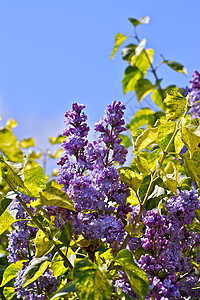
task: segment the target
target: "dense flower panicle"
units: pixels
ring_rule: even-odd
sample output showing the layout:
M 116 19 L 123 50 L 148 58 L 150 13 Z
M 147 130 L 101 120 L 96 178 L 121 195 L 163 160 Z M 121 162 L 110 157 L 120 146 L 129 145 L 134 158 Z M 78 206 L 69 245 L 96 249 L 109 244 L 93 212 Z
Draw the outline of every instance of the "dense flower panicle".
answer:
M 189 88 L 190 96 L 190 105 L 196 102 L 196 101 L 200 101 L 200 74 L 196 69 L 195 71 L 194 69 L 193 78 L 190 82 L 191 84 Z M 195 117 L 200 117 L 200 102 L 192 106 L 189 112 L 191 114 Z
M 121 143 L 119 136 L 121 132 L 125 131 L 123 116 L 125 107 L 122 103 L 113 101 L 112 105 L 108 106 L 103 119 L 94 125 L 95 132 L 99 133 L 98 139 L 92 143 L 89 143 L 86 138 L 89 128 L 85 122 L 87 118 L 83 111 L 84 105 L 74 103 L 71 110 L 65 114 L 67 126 L 63 133 L 67 137 L 63 144 L 65 152 L 59 163 L 61 166 L 58 173 L 57 182 L 64 185 L 63 189 L 69 196 L 73 200 L 76 212 L 69 215 L 67 219 L 71 221 L 74 232 L 78 234 L 84 233 L 91 242 L 97 239 L 103 239 L 115 248 L 116 242 L 121 243 L 125 234 L 124 225 L 120 219 L 120 217 L 126 218 L 127 213 L 132 210 L 131 206 L 127 203 L 127 198 L 130 194 L 129 190 L 125 184 L 121 182 L 118 172 L 114 166 L 115 161 L 121 164 L 124 164 L 127 151 Z M 84 213 L 83 210 L 92 210 L 97 212 Z M 113 214 L 114 212 L 118 214 L 118 220 Z
M 28 255 L 28 246 L 30 242 L 31 239 L 35 237 L 37 230 L 36 228 L 31 227 L 27 225 L 28 221 L 21 221 L 14 223 L 14 225 L 15 229 L 10 232 L 8 236 L 8 246 L 7 250 L 9 254 L 7 258 L 10 263 L 14 263 L 20 260 L 21 259 L 26 259 Z M 9 211 L 15 210 L 17 211 L 16 218 L 17 219 L 30 219 L 30 218 L 25 211 L 17 199 L 14 199 L 12 203 L 9 207 Z M 23 195 L 21 195 L 21 199 L 26 203 L 31 203 L 29 202 L 34 199 L 27 196 Z M 33 213 L 33 209 L 30 205 L 30 208 Z

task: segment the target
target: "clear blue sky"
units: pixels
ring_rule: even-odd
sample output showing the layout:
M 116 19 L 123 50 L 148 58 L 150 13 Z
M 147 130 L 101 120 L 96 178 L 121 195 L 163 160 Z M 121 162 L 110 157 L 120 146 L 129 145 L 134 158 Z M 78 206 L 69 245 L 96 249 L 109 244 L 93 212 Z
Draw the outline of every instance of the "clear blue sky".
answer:
M 18 121 L 19 125 L 14 131 L 19 139 L 34 136 L 40 144 L 45 145 L 49 136 L 58 134 L 64 127 L 64 112 L 70 109 L 72 102 L 84 103 L 87 107 L 86 111 L 89 115 L 89 123 L 92 124 L 102 116 L 107 105 L 115 99 L 125 102 L 133 95 L 129 92 L 124 99 L 121 82 L 126 64 L 121 58 L 120 51 L 116 55 L 113 61 L 109 60 L 114 44 L 115 33 L 121 32 L 126 35 L 133 32 L 133 25 L 128 21 L 128 17 L 137 18 L 148 15 L 151 19 L 149 25 L 139 25 L 138 32 L 140 38 L 147 37 L 147 46 L 155 49 L 155 62 L 160 61 L 160 54 L 164 54 L 165 58 L 181 62 L 186 66 L 189 76 L 187 77 L 163 66 L 158 73 L 159 77 L 164 77 L 163 86 L 173 83 L 185 87 L 191 78 L 194 69 L 200 70 L 200 40 L 199 36 L 200 28 L 199 18 L 200 8 L 200 1 L 174 1 L 153 1 L 149 0 L 127 1 L 63 1 L 39 1 L 1 0 L 1 27 L 0 31 L 1 37 L 1 69 L 0 94 L 1 100 L 0 113 L 3 117 L 2 126 L 8 117 L 13 117 Z M 127 117 L 130 109 L 138 105 L 134 100 L 128 104 Z M 131 41 L 125 41 L 124 45 Z

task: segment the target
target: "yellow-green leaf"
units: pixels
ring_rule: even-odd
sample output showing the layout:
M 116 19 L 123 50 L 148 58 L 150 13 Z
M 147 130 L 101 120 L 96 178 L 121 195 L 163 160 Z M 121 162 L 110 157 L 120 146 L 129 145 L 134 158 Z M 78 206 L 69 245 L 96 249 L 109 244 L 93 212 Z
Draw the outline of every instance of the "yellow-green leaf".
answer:
M 148 79 L 147 79 L 142 78 L 138 79 L 135 85 L 135 90 L 137 98 L 139 102 L 151 92 L 155 89 L 155 86 L 153 85 L 152 84 Z
M 24 172 L 24 182 L 25 186 L 30 192 L 30 196 L 37 197 L 39 197 L 40 193 L 41 192 L 45 189 L 46 185 L 46 180 L 44 172 L 42 168 L 43 167 L 38 166 L 38 167 L 30 169 Z
M 25 149 L 29 147 L 31 147 L 35 146 L 35 142 L 33 138 L 27 138 L 23 140 L 20 142 L 21 147 Z
M 128 186 L 130 187 L 136 192 L 142 183 L 143 179 L 143 176 L 127 167 L 122 167 L 118 169 L 120 176 L 121 180 Z
M 155 104 L 161 108 L 163 110 L 164 110 L 164 106 L 162 97 L 160 91 L 156 89 L 157 90 L 154 90 L 151 96 L 151 97 Z
M 123 90 L 125 96 L 128 91 L 134 91 L 135 89 L 136 82 L 141 78 L 144 77 L 143 72 L 141 72 L 141 70 L 136 67 L 128 66 L 125 71 L 124 74 L 123 81 L 122 79 L 123 89 Z
M 167 167 L 163 168 L 164 167 L 158 164 L 157 172 L 158 174 L 166 185 L 172 192 L 176 194 L 177 193 L 178 177 L 178 173 L 175 165 L 171 160 L 166 166 Z
M 154 53 L 153 49 L 149 48 L 150 49 L 142 50 L 139 55 L 132 56 L 131 61 L 131 66 L 134 66 L 141 70 L 144 74 L 145 74 L 147 70 L 148 70 L 150 66 L 153 61 L 153 57 Z
M 35 246 L 36 250 L 35 257 L 40 257 L 44 255 L 47 251 L 50 248 L 51 244 L 49 240 L 41 229 L 39 229 L 36 236 L 35 241 Z
M 176 127 L 176 122 L 172 121 L 168 121 L 168 122 L 161 123 L 158 127 L 158 134 L 156 140 L 156 141 L 160 147 L 164 150 L 165 150 L 168 144 L 172 137 Z
M 0 219 L 0 235 L 8 229 L 12 224 L 16 222 L 16 218 L 12 217 L 14 216 L 12 215 L 7 211 L 5 211 L 1 214 Z M 16 213 L 18 212 L 16 211 L 15 211 Z
M 198 185 L 200 187 L 200 153 L 200 149 L 198 148 L 193 154 L 192 158 L 190 158 L 190 156 L 189 151 L 183 154 L 184 163 L 187 171 L 189 175 Z
M 151 109 L 147 108 L 143 108 L 139 110 L 135 113 L 135 114 L 130 123 L 130 124 L 127 125 L 127 128 L 130 129 L 131 133 L 133 132 L 140 127 L 146 124 L 150 124 L 149 123 L 151 119 L 154 114 L 154 113 Z M 141 128 L 140 130 L 142 130 Z
M 197 150 L 200 143 L 200 118 L 196 118 L 190 121 L 188 118 L 184 118 L 182 121 L 181 126 L 181 136 L 183 141 L 189 150 L 190 154 L 190 158 L 192 158 L 194 152 Z
M 182 116 L 186 108 L 187 101 L 184 96 L 183 96 L 178 92 L 176 90 L 172 90 L 167 92 L 167 96 L 165 100 L 164 101 L 166 115 L 167 121 L 170 120 L 174 121 L 178 119 L 178 118 Z
M 8 158 L 8 160 L 16 162 L 23 162 L 24 159 L 23 154 L 20 148 L 19 142 L 18 141 L 12 132 L 11 129 L 7 128 L 4 128 L 0 130 L 0 149 L 4 155 Z
M 57 144 L 59 144 L 63 142 L 66 137 L 62 135 L 58 135 L 57 137 L 49 137 L 49 141 L 52 145 Z
M 128 36 L 125 36 L 121 33 L 117 33 L 115 39 L 115 45 L 111 55 L 111 59 L 113 59 L 116 52 L 120 46 L 125 40 L 127 37 Z
M 3 278 L 0 286 L 1 287 L 5 285 L 10 281 L 17 276 L 17 272 L 23 267 L 23 262 L 24 264 L 25 260 L 21 260 L 14 263 L 10 264 L 5 270 L 3 274 Z
M 69 209 L 75 211 L 74 205 L 73 202 L 65 192 L 56 188 L 57 187 L 49 186 L 40 194 L 40 201 L 41 205 L 49 205 L 61 207 Z
M 80 260 L 76 262 L 73 271 L 73 278 L 78 296 L 80 300 L 109 300 L 111 297 L 112 291 L 112 287 L 110 282 L 107 277 L 106 273 L 100 270 L 98 266 L 90 261 L 85 259 L 86 260 Z
M 135 144 L 134 153 L 136 153 L 144 149 L 148 146 L 156 141 L 158 133 L 158 128 L 147 128 L 141 135 L 140 134 L 136 140 Z
M 17 121 L 15 119 L 11 118 L 9 119 L 8 119 L 6 123 L 6 127 L 12 129 L 10 128 L 15 128 L 17 125 Z

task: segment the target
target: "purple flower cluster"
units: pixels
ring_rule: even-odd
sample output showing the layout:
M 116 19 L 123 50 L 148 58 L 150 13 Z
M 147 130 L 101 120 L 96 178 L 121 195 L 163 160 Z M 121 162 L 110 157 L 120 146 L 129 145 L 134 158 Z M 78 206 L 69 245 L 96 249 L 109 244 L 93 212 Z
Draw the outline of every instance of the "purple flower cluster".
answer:
M 146 250 L 146 254 L 141 255 L 138 263 L 141 268 L 146 271 L 149 278 L 150 285 L 147 299 L 154 299 L 158 300 L 171 299 L 181 299 L 182 295 L 193 296 L 199 298 L 200 294 L 197 290 L 192 289 L 196 284 L 199 278 L 194 275 L 193 267 L 190 256 L 187 255 L 193 251 L 193 258 L 196 254 L 195 262 L 200 263 L 199 256 L 197 252 L 197 248 L 200 244 L 200 235 L 187 229 L 186 226 L 193 222 L 195 215 L 194 211 L 200 208 L 199 204 L 198 195 L 193 191 L 180 191 L 177 196 L 172 196 L 166 201 L 165 206 L 166 214 L 160 215 L 157 210 L 147 212 L 143 217 L 144 228 L 142 237 L 140 238 L 140 242 L 143 249 Z M 184 275 L 188 273 L 188 277 Z
M 28 255 L 29 255 L 28 251 L 29 245 L 31 239 L 35 238 L 35 237 L 37 230 L 36 228 L 31 227 L 27 225 L 28 221 L 19 221 L 15 223 L 14 224 L 15 229 L 10 232 L 8 236 L 8 246 L 7 251 L 9 252 L 8 259 L 9 263 L 14 263 L 22 259 L 27 259 Z M 9 211 L 15 210 L 17 211 L 16 218 L 17 219 L 30 219 L 30 218 L 25 211 L 17 199 L 14 199 L 12 203 L 9 207 Z M 33 199 L 27 196 L 23 195 L 21 195 L 21 199 L 26 203 L 31 203 L 29 202 Z M 29 208 L 33 211 L 32 207 Z
M 17 299 L 33 300 L 38 299 L 42 300 L 46 300 L 50 294 L 56 291 L 57 285 L 57 279 L 53 275 L 51 270 L 49 268 L 38 280 L 38 285 L 34 282 L 27 287 L 22 290 L 21 287 L 22 277 L 30 261 L 34 255 L 34 246 L 31 242 L 35 237 L 38 229 L 27 225 L 28 221 L 30 218 L 26 212 L 17 199 L 14 199 L 9 207 L 9 211 L 17 210 L 16 219 L 27 219 L 18 221 L 12 225 L 16 228 L 11 231 L 8 237 L 8 246 L 7 251 L 9 252 L 8 261 L 11 263 L 15 263 L 20 260 L 26 260 L 23 265 L 22 269 L 19 271 L 15 280 L 15 292 L 17 292 Z M 34 209 L 31 207 L 30 202 L 35 199 L 26 196 L 21 193 L 21 198 L 25 203 L 29 205 L 29 209 L 34 213 Z
M 121 132 L 125 131 L 123 116 L 125 107 L 122 103 L 113 101 L 112 105 L 108 105 L 104 118 L 94 125 L 95 133 L 99 133 L 98 139 L 89 144 L 87 137 L 89 128 L 85 122 L 87 118 L 83 111 L 84 105 L 76 103 L 72 104 L 72 110 L 65 114 L 67 127 L 63 133 L 67 138 L 62 145 L 65 151 L 64 155 L 59 162 L 60 167 L 57 179 L 58 183 L 63 185 L 63 190 L 70 196 L 74 203 L 76 212 L 69 212 L 68 218 L 71 222 L 75 233 L 79 234 L 83 233 L 91 242 L 97 239 L 101 239 L 114 246 L 122 241 L 125 233 L 124 226 L 119 217 L 126 217 L 127 213 L 131 211 L 131 206 L 125 202 L 129 195 L 129 191 L 124 183 L 121 182 L 117 171 L 114 167 L 114 163 L 124 164 L 127 151 L 121 143 L 119 136 Z
M 189 88 L 190 96 L 190 105 L 198 101 L 200 101 L 200 73 L 196 70 L 195 69 L 193 75 L 193 78 L 190 82 L 191 84 Z M 190 111 L 189 111 L 191 115 L 193 115 L 195 117 L 200 117 L 200 102 L 197 103 L 191 107 Z

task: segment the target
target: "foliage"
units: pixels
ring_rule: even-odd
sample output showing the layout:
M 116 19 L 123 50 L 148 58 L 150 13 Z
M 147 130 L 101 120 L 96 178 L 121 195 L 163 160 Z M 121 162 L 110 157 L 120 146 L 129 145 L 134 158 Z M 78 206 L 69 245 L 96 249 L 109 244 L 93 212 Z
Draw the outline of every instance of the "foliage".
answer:
M 122 49 L 122 57 L 128 64 L 122 81 L 124 94 L 134 91 L 139 102 L 150 93 L 153 100 L 160 110 L 154 111 L 147 107 L 138 111 L 126 127 L 123 118 L 125 107 L 121 102 L 114 101 L 108 106 L 103 119 L 96 123 L 94 128 L 99 137 L 94 141 L 88 142 L 88 132 L 87 117 L 83 111 L 85 106 L 73 102 L 71 111 L 65 112 L 66 128 L 61 136 L 48 138 L 52 148 L 61 143 L 62 148 L 37 152 L 33 137 L 18 141 L 12 130 L 17 124 L 13 119 L 8 120 L 5 127 L 0 130 L 0 176 L 0 231 L 2 243 L 0 247 L 0 287 L 1 299 L 91 299 L 113 300 L 122 299 L 200 299 L 199 267 L 200 263 L 200 210 L 198 190 L 200 182 L 200 116 L 198 108 L 200 97 L 200 75 L 196 70 L 190 87 L 185 90 L 178 88 L 162 88 L 156 69 L 161 63 L 180 73 L 187 73 L 185 67 L 180 64 L 163 58 L 156 68 L 153 67 L 153 49 L 145 49 L 146 40 L 138 38 L 136 31 L 137 26 L 149 23 L 149 17 L 144 17 L 139 20 L 129 19 L 134 29 L 134 38 L 138 44 L 130 44 Z M 59 170 L 53 172 L 52 176 L 46 176 L 47 157 L 53 159 L 60 157 L 58 164 Z M 117 50 L 128 37 L 118 32 L 115 43 L 111 58 L 113 58 Z M 125 166 L 126 156 L 131 147 L 133 158 L 130 166 Z M 155 77 L 154 84 L 147 78 L 150 69 Z

